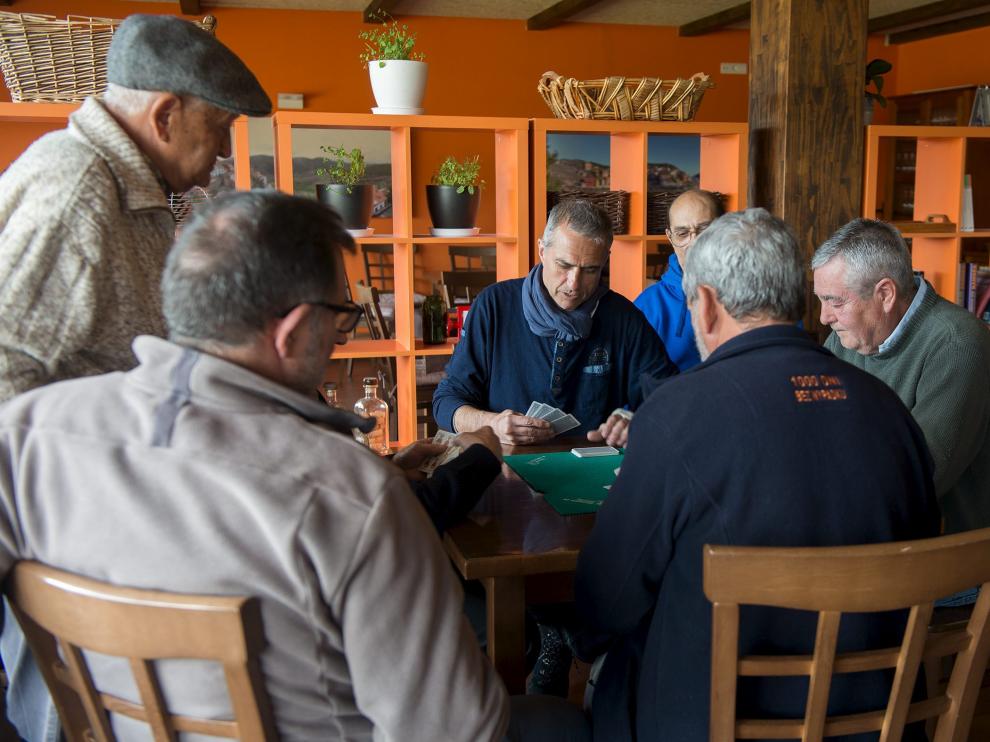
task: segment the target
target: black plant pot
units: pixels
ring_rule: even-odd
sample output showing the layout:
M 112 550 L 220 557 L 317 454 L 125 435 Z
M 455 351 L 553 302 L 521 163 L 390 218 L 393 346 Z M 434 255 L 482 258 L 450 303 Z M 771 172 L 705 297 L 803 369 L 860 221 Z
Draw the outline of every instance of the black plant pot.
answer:
M 433 227 L 439 229 L 469 229 L 475 227 L 477 214 L 480 202 L 480 187 L 475 187 L 473 195 L 466 189 L 461 193 L 457 193 L 457 186 L 427 185 L 427 204 Z
M 353 185 L 351 193 L 347 193 L 347 186 L 335 184 L 316 184 L 317 197 L 320 202 L 331 207 L 340 215 L 344 227 L 348 229 L 365 229 L 369 226 L 373 205 L 373 185 Z

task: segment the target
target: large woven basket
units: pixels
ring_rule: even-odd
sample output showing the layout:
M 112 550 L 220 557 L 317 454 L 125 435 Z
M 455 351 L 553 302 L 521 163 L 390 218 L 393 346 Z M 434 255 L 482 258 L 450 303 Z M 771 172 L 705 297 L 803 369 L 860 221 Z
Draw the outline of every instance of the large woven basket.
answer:
M 106 57 L 113 33 L 122 20 L 68 15 L 64 21 L 48 15 L 0 12 L 0 68 L 13 101 L 60 103 L 81 101 L 88 96 L 101 94 L 107 87 Z M 208 16 L 195 24 L 212 33 L 217 25 L 215 17 Z
M 542 76 L 537 89 L 556 118 L 566 119 L 647 120 L 658 121 L 688 121 L 693 119 L 705 91 L 714 85 L 704 73 L 697 73 L 688 79 L 630 78 L 614 76 L 595 80 L 581 81 L 574 78 L 564 78 L 551 70 Z
M 603 210 L 609 216 L 614 234 L 628 234 L 628 222 L 630 193 L 620 190 L 616 191 L 584 189 L 567 189 L 558 191 L 548 191 L 547 196 L 548 213 L 560 201 L 577 198 L 588 200 Z

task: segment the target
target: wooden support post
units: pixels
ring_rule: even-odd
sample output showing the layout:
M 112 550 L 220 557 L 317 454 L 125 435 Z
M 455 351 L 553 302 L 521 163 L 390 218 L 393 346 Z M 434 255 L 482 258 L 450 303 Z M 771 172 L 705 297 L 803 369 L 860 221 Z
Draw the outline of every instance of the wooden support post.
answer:
M 867 28 L 867 0 L 753 0 L 750 39 L 750 146 L 749 205 L 764 207 L 791 225 L 807 258 L 835 229 L 861 213 L 864 136 L 863 110 Z M 805 328 L 818 328 L 818 308 L 812 292 L 809 272 L 808 299 Z

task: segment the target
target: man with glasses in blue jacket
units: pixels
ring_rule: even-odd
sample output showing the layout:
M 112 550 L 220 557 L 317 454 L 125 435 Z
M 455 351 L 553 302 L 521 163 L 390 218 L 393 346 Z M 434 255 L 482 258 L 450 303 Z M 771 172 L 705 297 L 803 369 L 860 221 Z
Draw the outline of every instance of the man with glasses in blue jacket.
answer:
M 669 206 L 667 236 L 674 251 L 669 257 L 668 266 L 659 282 L 645 289 L 634 302 L 660 337 L 670 358 L 682 373 L 701 362 L 692 329 L 690 314 L 682 287 L 683 272 L 682 267 L 686 254 L 700 234 L 716 219 L 724 213 L 724 207 L 718 196 L 706 190 L 689 190 L 677 197 Z

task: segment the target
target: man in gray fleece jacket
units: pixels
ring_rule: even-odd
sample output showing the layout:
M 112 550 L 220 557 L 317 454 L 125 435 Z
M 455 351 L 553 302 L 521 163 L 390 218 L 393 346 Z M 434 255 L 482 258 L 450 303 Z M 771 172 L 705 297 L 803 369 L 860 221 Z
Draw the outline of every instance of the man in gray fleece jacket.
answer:
M 253 595 L 260 599 L 267 642 L 261 665 L 282 740 L 498 740 L 506 731 L 509 704 L 503 685 L 478 647 L 461 609 L 461 592 L 431 524 L 400 469 L 355 442 L 349 431 L 367 421 L 314 400 L 311 392 L 324 377 L 333 346 L 345 342 L 360 310 L 345 298 L 340 246 L 353 244 L 334 212 L 313 201 L 267 192 L 243 192 L 211 202 L 184 231 L 168 259 L 162 289 L 169 341 L 142 335 L 133 345 L 140 364 L 134 370 L 62 382 L 23 394 L 0 408 L 0 577 L 19 559 L 32 559 L 115 584 L 191 593 Z M 160 670 L 167 703 L 177 711 L 222 717 L 230 711 L 222 681 L 200 667 L 178 661 Z M 105 663 L 94 669 L 97 686 L 120 694 L 127 668 Z M 114 714 L 112 722 L 120 739 L 146 738 L 143 724 Z
M 898 395 L 922 429 L 935 464 L 935 483 L 947 534 L 990 526 L 990 332 L 973 314 L 939 296 L 929 282 L 912 274 L 911 255 L 897 230 L 887 223 L 859 218 L 842 227 L 817 250 L 812 261 L 815 294 L 821 302 L 821 321 L 834 330 L 824 345 L 838 357 L 880 378 Z

